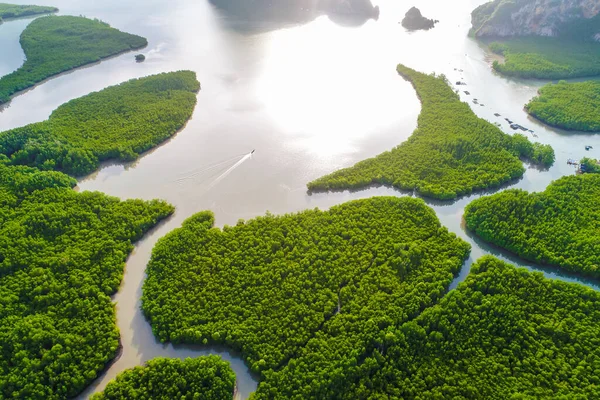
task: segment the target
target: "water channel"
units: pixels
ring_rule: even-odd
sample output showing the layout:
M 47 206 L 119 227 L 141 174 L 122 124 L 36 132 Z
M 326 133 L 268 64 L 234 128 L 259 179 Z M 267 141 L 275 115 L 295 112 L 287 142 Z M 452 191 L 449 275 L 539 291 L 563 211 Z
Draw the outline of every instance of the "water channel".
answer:
M 0 131 L 47 119 L 51 111 L 66 101 L 135 77 L 187 68 L 196 71 L 202 87 L 194 115 L 182 133 L 130 164 L 108 164 L 79 183 L 78 190 L 95 190 L 123 198 L 164 199 L 176 206 L 177 212 L 140 241 L 129 259 L 120 291 L 114 296 L 123 349 L 119 358 L 81 395 L 82 399 L 101 389 L 119 373 L 157 356 L 182 358 L 217 353 L 230 362 L 238 377 L 238 398 L 246 399 L 258 384 L 238 355 L 219 348 L 176 347 L 159 343 L 141 313 L 139 300 L 146 266 L 154 243 L 197 211 L 209 209 L 215 213 L 217 225 L 235 224 L 240 218 L 249 219 L 269 211 L 277 214 L 317 207 L 325 209 L 345 201 L 377 195 L 406 195 L 385 187 L 362 191 L 308 195 L 306 182 L 389 149 L 406 140 L 415 128 L 420 106 L 413 88 L 394 72 L 398 62 L 420 71 L 445 74 L 452 83 L 459 80 L 467 83 L 460 94 L 480 117 L 502 124 L 503 131 L 510 132 L 505 116 L 535 131 L 539 142 L 551 144 L 556 152 L 556 164 L 546 172 L 530 167 L 523 178 L 508 187 L 542 192 L 552 180 L 576 172 L 565 161 L 595 155 L 585 151 L 585 144 L 600 150 L 600 136 L 569 133 L 546 127 L 527 116 L 522 107 L 545 82 L 508 79 L 495 74 L 490 67 L 493 56 L 467 36 L 471 10 L 486 0 L 451 2 L 440 0 L 420 0 L 419 7 L 425 16 L 441 20 L 433 31 L 408 33 L 398 23 L 414 2 L 405 0 L 373 0 L 381 9 L 380 20 L 354 21 L 350 24 L 324 16 L 295 26 L 286 21 L 251 22 L 223 13 L 205 0 L 42 0 L 35 3 L 58 6 L 61 14 L 99 18 L 119 29 L 149 38 L 145 63 L 136 64 L 132 52 L 59 76 L 18 96 L 0 111 Z M 547 277 L 577 282 L 599 290 L 598 283 L 523 262 L 468 235 L 461 221 L 465 206 L 483 192 L 451 203 L 429 201 L 443 224 L 473 246 L 471 256 L 452 286 L 456 285 L 468 275 L 471 263 L 484 254 L 492 254 L 518 265 L 544 273 Z M 32 19 L 20 19 L 0 24 L 0 76 L 17 69 L 25 59 L 17 38 Z M 471 103 L 475 97 L 483 106 Z

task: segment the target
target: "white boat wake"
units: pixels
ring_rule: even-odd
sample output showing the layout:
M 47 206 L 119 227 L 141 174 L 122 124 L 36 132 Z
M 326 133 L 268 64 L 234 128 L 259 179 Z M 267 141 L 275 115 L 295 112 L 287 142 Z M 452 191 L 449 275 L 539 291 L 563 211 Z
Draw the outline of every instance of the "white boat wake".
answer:
M 232 172 L 241 165 L 252 156 L 252 153 L 248 153 L 232 166 L 216 178 L 207 188 L 207 191 L 211 189 L 225 178 Z

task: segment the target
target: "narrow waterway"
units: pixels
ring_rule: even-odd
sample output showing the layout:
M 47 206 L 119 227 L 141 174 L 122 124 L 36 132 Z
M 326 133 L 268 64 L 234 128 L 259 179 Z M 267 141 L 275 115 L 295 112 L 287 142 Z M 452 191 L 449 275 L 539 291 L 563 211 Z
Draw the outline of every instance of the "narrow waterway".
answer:
M 557 162 L 548 172 L 530 168 L 522 179 L 510 186 L 532 191 L 543 191 L 551 181 L 576 172 L 565 161 L 598 155 L 583 149 L 588 144 L 600 150 L 600 136 L 568 133 L 546 128 L 523 112 L 523 106 L 545 82 L 508 80 L 493 73 L 490 67 L 491 55 L 467 36 L 471 10 L 486 0 L 445 1 L 421 0 L 418 5 L 425 16 L 441 20 L 434 30 L 408 34 L 398 23 L 413 3 L 406 0 L 372 1 L 382 9 L 379 21 L 364 21 L 351 27 L 323 16 L 305 24 L 289 26 L 272 22 L 256 25 L 222 13 L 204 0 L 174 0 L 169 2 L 154 0 L 46 0 L 36 3 L 56 5 L 62 13 L 99 18 L 120 29 L 149 38 L 145 63 L 135 64 L 132 52 L 51 80 L 15 98 L 0 113 L 0 131 L 46 119 L 51 111 L 66 101 L 134 77 L 187 68 L 196 71 L 202 86 L 193 118 L 179 135 L 131 164 L 109 164 L 80 182 L 79 190 L 96 190 L 123 198 L 164 199 L 176 206 L 177 212 L 138 243 L 128 261 L 121 289 L 115 296 L 118 324 L 121 334 L 122 354 L 80 398 L 103 389 L 118 373 L 158 356 L 183 358 L 216 353 L 231 363 L 238 377 L 238 398 L 247 398 L 258 384 L 238 355 L 219 348 L 174 347 L 157 342 L 140 310 L 140 298 L 145 268 L 155 242 L 197 211 L 212 209 L 219 227 L 269 212 L 279 214 L 317 207 L 324 209 L 349 200 L 379 195 L 405 195 L 389 188 L 377 188 L 356 192 L 306 194 L 306 182 L 394 147 L 407 139 L 415 128 L 420 106 L 413 88 L 394 72 L 398 62 L 421 71 L 445 74 L 451 82 L 465 81 L 460 93 L 478 115 L 511 132 L 504 116 L 535 131 L 538 141 L 554 146 Z M 444 225 L 472 245 L 472 254 L 453 286 L 466 278 L 472 262 L 486 253 L 559 279 L 578 282 L 599 290 L 597 283 L 522 262 L 480 242 L 466 232 L 462 223 L 463 208 L 479 194 L 450 203 L 428 201 Z M 17 38 L 31 19 L 0 24 L 0 76 L 12 71 L 21 64 L 24 56 Z

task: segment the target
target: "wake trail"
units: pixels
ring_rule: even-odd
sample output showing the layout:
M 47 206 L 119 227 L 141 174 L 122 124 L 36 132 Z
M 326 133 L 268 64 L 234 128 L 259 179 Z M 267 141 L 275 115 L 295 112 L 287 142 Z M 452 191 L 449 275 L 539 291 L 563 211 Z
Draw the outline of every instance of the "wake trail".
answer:
M 241 159 L 215 179 L 207 188 L 207 191 L 211 189 L 217 184 L 225 178 L 232 172 L 241 165 L 252 156 L 252 153 L 248 153 Z
M 241 154 L 226 160 L 212 164 L 203 168 L 186 172 L 186 175 L 177 179 L 176 178 L 176 182 L 181 182 L 192 179 L 198 175 L 211 170 L 232 162 L 235 160 L 237 160 L 246 155 L 247 154 Z

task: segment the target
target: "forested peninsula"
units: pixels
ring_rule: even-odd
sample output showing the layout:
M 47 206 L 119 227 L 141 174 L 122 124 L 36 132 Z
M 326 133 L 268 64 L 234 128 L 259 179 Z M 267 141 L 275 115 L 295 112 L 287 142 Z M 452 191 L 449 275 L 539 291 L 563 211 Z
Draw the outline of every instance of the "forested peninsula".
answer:
M 600 81 L 592 81 L 573 83 L 561 81 L 556 84 L 549 84 L 539 89 L 539 95 L 531 100 L 525 107 L 528 113 L 548 125 L 568 130 L 592 132 L 600 132 Z
M 125 161 L 137 159 L 138 155 L 154 147 L 179 131 L 192 115 L 196 102 L 196 93 L 201 88 L 193 71 L 179 71 L 135 79 L 73 100 L 57 108 L 46 121 L 29 125 L 0 133 L 0 153 L 10 157 L 10 164 L 34 166 L 44 170 L 59 170 L 75 176 L 84 175 L 97 169 L 100 161 L 115 159 Z
M 6 157 L 0 154 L 0 398 L 61 399 L 75 396 L 87 386 L 117 353 L 119 345 L 119 333 L 115 323 L 115 309 L 110 297 L 119 288 L 126 258 L 133 248 L 132 243 L 174 211 L 173 207 L 161 201 L 121 200 L 98 193 L 77 193 L 71 189 L 77 181 L 57 171 L 44 171 L 24 166 L 10 166 Z
M 4 3 L 0 3 L 0 24 L 5 19 L 17 18 L 50 13 L 57 12 L 59 8 L 53 7 L 44 6 L 26 5 L 17 5 Z
M 107 23 L 82 17 L 68 16 L 48 16 L 39 18 L 30 23 L 21 35 L 20 42 L 26 56 L 26 60 L 22 67 L 12 73 L 0 78 L 0 104 L 9 101 L 12 95 L 30 87 L 52 76 L 123 52 L 141 48 L 147 45 L 146 38 L 122 32 L 110 27 Z
M 467 227 L 482 239 L 512 252 L 526 259 L 540 264 L 553 266 L 595 278 L 600 279 L 600 174 L 585 174 L 564 177 L 552 183 L 544 192 L 530 193 L 520 190 L 509 190 L 473 201 L 466 207 L 465 218 Z
M 600 360 L 600 349 L 597 344 L 600 340 L 600 294 L 584 286 L 544 278 L 541 273 L 531 273 L 524 269 L 518 269 L 490 256 L 486 256 L 473 265 L 467 279 L 442 299 L 439 304 L 424 311 L 418 318 L 390 331 L 388 344 L 376 350 L 374 360 L 365 360 L 362 366 L 364 374 L 358 382 L 348 384 L 336 398 L 345 399 L 367 398 L 442 399 L 495 399 L 499 400 L 532 398 L 543 399 L 556 398 L 583 399 L 600 397 L 600 375 L 597 370 Z
M 467 280 L 445 295 L 449 283 L 469 252 L 469 246 L 440 226 L 434 213 L 420 199 L 383 197 L 349 202 L 325 212 L 315 210 L 281 216 L 269 215 L 221 229 L 213 228 L 214 220 L 210 212 L 199 213 L 157 243 L 153 253 L 143 291 L 143 309 L 160 340 L 181 343 L 223 344 L 240 351 L 252 370 L 261 372 L 261 380 L 252 399 L 340 398 L 480 398 L 503 399 L 521 395 L 540 398 L 573 395 L 592 398 L 600 394 L 600 378 L 593 369 L 600 361 L 596 344 L 599 340 L 600 294 L 582 286 L 546 279 L 540 274 L 517 269 L 488 255 L 473 265 Z
M 198 344 L 222 344 L 241 353 L 253 372 L 260 372 L 270 381 L 274 370 L 286 365 L 294 380 L 301 380 L 317 394 L 326 389 L 324 379 L 341 383 L 357 371 L 356 365 L 385 339 L 386 330 L 415 316 L 442 297 L 469 253 L 471 247 L 441 225 L 434 212 L 421 199 L 380 197 L 349 202 L 324 211 L 318 209 L 280 216 L 268 215 L 221 229 L 213 228 L 214 218 L 211 212 L 201 212 L 186 220 L 182 227 L 168 234 L 157 243 L 147 268 L 147 278 L 143 286 L 142 308 L 156 335 L 163 342 Z
M 308 190 L 313 191 L 360 189 L 373 184 L 382 184 L 405 190 L 413 190 L 422 196 L 440 199 L 454 199 L 474 191 L 498 186 L 522 176 L 525 171 L 521 159 L 543 166 L 551 166 L 554 161 L 554 152 L 550 146 L 530 143 L 524 135 L 507 135 L 494 125 L 476 116 L 468 104 L 464 103 L 448 84 L 444 76 L 426 75 L 399 64 L 398 73 L 413 84 L 422 103 L 422 109 L 418 119 L 418 127 L 407 141 L 392 150 L 358 163 L 352 167 L 340 170 L 309 183 Z
M 104 391 L 91 397 L 91 400 L 165 400 L 178 399 L 201 400 L 233 400 L 236 378 L 234 373 L 229 364 L 217 356 L 212 355 L 185 360 L 160 358 L 151 360 L 144 366 L 139 366 L 121 373 L 117 378 L 109 383 Z

